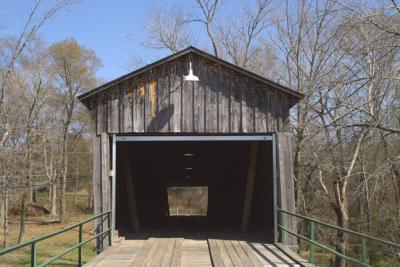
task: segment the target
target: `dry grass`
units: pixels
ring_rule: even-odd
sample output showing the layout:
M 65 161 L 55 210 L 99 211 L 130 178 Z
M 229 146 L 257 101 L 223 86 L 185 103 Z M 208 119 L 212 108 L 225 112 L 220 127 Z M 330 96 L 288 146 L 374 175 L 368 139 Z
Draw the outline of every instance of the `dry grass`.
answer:
M 86 208 L 87 204 L 87 194 L 81 192 L 78 196 L 78 202 L 76 206 L 73 204 L 74 199 L 73 194 L 67 194 L 67 223 L 61 224 L 45 215 L 38 217 L 27 217 L 25 237 L 24 240 L 28 240 L 60 229 L 77 223 L 92 216 L 91 212 Z M 74 229 L 40 242 L 37 245 L 37 263 L 40 264 L 78 242 L 78 228 Z M 0 257 L 0 266 L 16 266 L 29 265 L 30 261 L 30 246 L 29 246 Z M 9 233 L 7 239 L 7 246 L 16 245 L 19 232 L 19 217 L 14 216 L 10 218 L 9 229 Z M 55 262 L 54 264 L 64 266 L 71 265 L 76 266 L 78 255 L 78 250 L 76 249 Z M 83 261 L 86 262 L 95 255 L 95 242 L 93 241 L 85 245 L 82 250 Z M 94 235 L 94 223 L 89 223 L 84 226 L 84 240 Z M 45 194 L 40 194 L 38 202 L 44 204 L 46 196 Z M 0 234 L 1 245 L 4 238 L 2 231 Z

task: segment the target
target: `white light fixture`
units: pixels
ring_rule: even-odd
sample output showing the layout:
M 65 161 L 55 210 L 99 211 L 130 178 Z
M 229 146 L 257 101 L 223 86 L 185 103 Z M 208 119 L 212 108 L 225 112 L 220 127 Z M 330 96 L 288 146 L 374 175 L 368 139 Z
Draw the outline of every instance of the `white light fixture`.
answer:
M 187 76 L 183 76 L 185 82 L 186 81 L 199 81 L 199 80 L 198 76 L 193 75 L 192 65 L 191 61 L 190 63 L 189 74 Z

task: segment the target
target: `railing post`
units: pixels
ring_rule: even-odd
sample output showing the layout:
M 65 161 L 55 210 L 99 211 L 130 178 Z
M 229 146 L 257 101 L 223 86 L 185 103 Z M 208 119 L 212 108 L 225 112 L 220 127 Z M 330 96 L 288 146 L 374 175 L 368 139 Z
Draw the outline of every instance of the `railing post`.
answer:
M 108 229 L 111 231 L 108 232 L 108 236 L 109 246 L 113 245 L 112 244 L 112 232 L 113 232 L 111 228 L 111 212 L 109 212 L 107 216 L 108 225 Z
M 79 246 L 78 249 L 78 265 L 79 267 L 82 266 L 82 246 Z M 80 224 L 79 227 L 79 236 L 78 241 L 79 239 L 79 245 L 83 240 L 82 241 L 83 237 L 83 224 Z
M 279 216 L 280 226 L 282 227 L 279 227 L 279 241 L 280 243 L 284 243 L 285 235 L 285 231 L 283 229 L 285 226 L 285 221 L 284 214 L 282 210 L 278 210 Z
M 315 222 L 310 220 L 309 223 L 310 239 L 311 241 L 315 241 Z M 315 259 L 315 247 L 313 243 L 310 243 L 309 261 L 312 265 L 314 263 Z
M 31 267 L 36 267 L 36 242 L 33 242 L 31 245 Z
M 362 239 L 362 262 L 366 264 L 368 264 L 367 245 L 367 240 L 364 236 Z

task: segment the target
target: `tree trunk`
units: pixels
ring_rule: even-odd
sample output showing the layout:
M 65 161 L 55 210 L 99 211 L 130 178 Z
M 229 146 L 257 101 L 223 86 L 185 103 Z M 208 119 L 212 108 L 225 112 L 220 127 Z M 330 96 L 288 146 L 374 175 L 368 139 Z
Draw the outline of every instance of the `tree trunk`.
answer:
M 366 171 L 364 162 L 363 160 L 362 165 L 363 175 L 365 195 L 365 196 L 367 215 L 368 231 L 370 234 L 372 229 L 371 224 L 371 204 L 369 192 L 369 187 L 368 180 L 366 175 Z
M 301 149 L 300 145 L 302 137 L 299 134 L 299 136 L 294 149 L 294 156 L 293 171 L 294 179 L 295 197 L 295 201 L 296 207 L 298 207 L 300 195 L 301 188 L 300 185 L 300 172 L 301 174 L 300 163 Z
M 5 216 L 5 207 L 4 198 L 5 190 L 7 189 L 3 189 L 3 191 L 1 195 L 0 204 L 0 227 L 3 227 L 4 226 Z M 3 187 L 5 185 L 4 181 L 3 183 Z
M 28 194 L 24 191 L 22 194 L 21 198 L 20 223 L 20 228 L 19 232 L 18 243 L 19 243 L 23 242 L 25 231 L 26 210 L 27 195 Z
M 337 216 L 337 222 L 338 226 L 343 228 L 347 228 L 348 224 L 348 220 L 347 207 L 346 203 L 340 207 L 337 207 L 335 211 Z M 336 236 L 337 237 L 336 242 L 336 251 L 342 254 L 346 254 L 346 236 L 344 232 L 338 230 Z M 344 267 L 347 265 L 346 264 L 345 260 L 337 256 L 335 258 L 335 267 Z
M 48 185 L 48 189 L 47 202 L 50 203 L 51 203 L 52 195 L 52 183 L 50 179 L 50 184 Z
M 56 179 L 54 179 L 51 184 L 51 199 L 50 216 L 52 218 L 56 218 L 57 214 L 57 186 Z
M 75 180 L 74 197 L 74 204 L 76 207 L 77 203 L 77 197 L 78 189 L 79 173 L 79 163 L 78 158 L 77 156 L 76 165 L 76 173 Z
M 27 183 L 28 187 L 27 200 L 25 200 L 29 203 L 32 203 L 33 201 L 33 178 L 31 174 L 31 150 L 29 142 L 30 142 L 29 138 L 28 137 L 27 143 L 28 143 L 26 159 L 27 159 L 26 165 L 27 163 L 27 168 L 26 170 L 28 175 L 28 179 Z
M 4 196 L 3 194 L 4 212 L 4 216 L 3 233 L 3 247 L 4 249 L 7 245 L 8 226 L 8 189 L 5 189 Z
M 399 190 L 400 186 L 400 174 L 394 163 L 393 164 L 391 167 L 391 173 L 395 195 L 396 202 L 397 206 L 398 215 L 400 216 L 400 194 Z
M 65 222 L 66 208 L 66 203 L 65 199 L 66 195 L 66 185 L 68 166 L 68 158 L 66 154 L 66 152 L 64 149 L 63 156 L 63 164 L 64 166 L 61 184 L 60 197 L 60 223 L 64 223 Z

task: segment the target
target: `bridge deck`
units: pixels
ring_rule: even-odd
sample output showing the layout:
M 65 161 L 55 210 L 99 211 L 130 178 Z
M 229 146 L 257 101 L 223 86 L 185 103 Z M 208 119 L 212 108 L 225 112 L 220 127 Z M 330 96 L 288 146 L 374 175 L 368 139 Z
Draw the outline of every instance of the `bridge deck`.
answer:
M 278 267 L 289 266 L 310 266 L 297 255 L 280 246 L 263 242 L 258 236 L 246 236 L 235 234 L 219 234 L 215 235 L 205 234 L 194 234 L 162 235 L 139 234 L 129 236 L 124 240 L 118 243 L 103 252 L 85 266 L 204 266 L 219 266 L 217 267 L 238 266 L 248 267 L 255 266 L 274 266 Z

